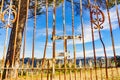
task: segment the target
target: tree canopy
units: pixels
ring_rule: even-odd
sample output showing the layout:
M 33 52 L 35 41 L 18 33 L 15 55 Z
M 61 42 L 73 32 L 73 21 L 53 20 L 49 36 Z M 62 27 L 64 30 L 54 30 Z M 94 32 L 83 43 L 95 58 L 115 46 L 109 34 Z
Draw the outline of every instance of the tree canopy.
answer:
M 45 7 L 46 1 L 47 0 L 38 0 L 37 11 L 37 15 L 40 15 L 45 13 L 45 10 L 43 10 L 43 7 Z M 34 11 L 34 7 L 35 1 L 34 0 L 30 0 L 30 4 L 29 8 L 30 12 L 29 14 L 31 14 L 29 16 L 30 18 L 33 17 Z M 106 0 L 97 0 L 96 3 L 98 6 L 104 9 L 106 9 Z M 80 0 L 72 0 L 74 1 L 75 9 L 76 13 L 79 14 L 80 6 Z M 83 9 L 88 9 L 88 0 L 82 0 Z M 111 8 L 115 6 L 115 0 L 108 0 L 109 2 L 107 3 L 109 3 L 108 7 Z M 19 0 L 13 0 L 13 6 L 14 4 L 17 8 Z M 61 5 L 62 0 L 56 0 L 56 4 L 58 7 L 60 3 Z M 52 6 L 53 2 L 53 0 L 48 0 L 49 4 L 49 6 Z M 3 4 L 5 5 L 9 4 L 8 5 L 10 4 L 9 1 L 9 0 L 4 0 L 5 3 Z M 119 3 L 120 5 L 120 0 L 116 0 L 118 5 Z M 94 4 L 94 0 L 91 0 L 91 4 Z M 72 1 L 70 0 L 65 0 L 70 3 Z M 1 3 L 2 0 L 0 2 Z
M 116 58 L 117 62 L 116 60 L 117 64 L 117 67 L 120 67 L 120 56 L 117 55 Z M 114 63 L 114 58 L 113 56 L 111 60 L 114 64 L 115 62 Z

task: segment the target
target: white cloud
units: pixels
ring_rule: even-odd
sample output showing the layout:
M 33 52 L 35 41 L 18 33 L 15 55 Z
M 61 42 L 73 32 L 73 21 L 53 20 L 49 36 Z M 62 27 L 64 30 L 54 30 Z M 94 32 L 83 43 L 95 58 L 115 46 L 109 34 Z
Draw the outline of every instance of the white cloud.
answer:
M 46 35 L 46 28 L 42 28 L 44 29 L 37 29 L 36 32 L 36 37 L 41 37 L 41 36 L 45 37 Z M 52 31 L 54 30 L 52 28 L 48 28 L 48 36 L 52 36 Z M 62 31 L 58 30 L 56 30 L 56 34 L 58 35 L 62 33 Z
M 114 7 L 109 10 L 110 14 L 110 18 L 112 26 L 112 28 L 113 30 L 117 28 L 119 25 L 118 24 L 118 20 L 116 11 L 116 7 Z M 105 21 L 103 25 L 104 27 L 103 31 L 104 30 L 110 30 L 108 16 L 108 14 L 106 10 L 103 10 L 105 17 Z M 120 6 L 120 5 L 118 6 L 119 8 Z
M 0 45 L 0 59 L 2 59 L 3 53 L 3 47 L 4 46 Z
M 85 43 L 91 42 L 92 40 L 91 27 L 88 25 L 84 25 L 84 39 Z M 96 30 L 94 30 L 94 39 L 95 41 L 99 39 L 99 38 L 98 34 Z M 81 44 L 82 42 L 82 40 L 75 40 L 76 45 L 77 44 Z M 69 42 L 68 40 L 68 45 L 74 44 L 73 43 L 73 41 L 71 39 Z M 78 30 L 79 33 L 81 29 L 80 30 L 80 25 L 77 30 Z
M 106 46 L 106 50 L 107 56 L 112 56 L 113 55 L 112 46 L 108 46 L 107 48 Z M 98 48 L 94 49 L 96 50 L 96 55 L 99 56 L 104 56 L 103 52 L 103 48 L 101 47 L 102 48 Z M 93 57 L 93 50 L 86 50 L 86 56 L 89 57 Z M 83 52 L 81 51 L 82 52 L 77 52 L 77 56 L 83 57 Z M 118 51 L 116 50 L 120 49 L 120 46 L 115 46 L 116 54 L 120 54 L 116 52 Z M 107 53 L 110 52 L 112 53 Z
M 119 27 L 118 22 L 118 20 L 116 12 L 116 7 L 114 7 L 110 9 L 110 18 L 112 26 L 112 30 L 114 30 Z M 91 31 L 90 22 L 86 21 L 89 23 L 85 24 L 84 25 L 84 37 L 85 43 L 92 42 L 92 36 Z M 106 30 L 110 30 L 110 25 L 109 24 L 107 10 L 103 10 L 103 12 L 105 16 L 105 23 L 104 21 L 103 25 L 104 28 L 102 29 L 101 30 L 101 31 Z M 94 41 L 99 40 L 99 36 L 97 30 L 97 29 L 92 30 L 94 31 Z M 80 44 L 83 42 L 79 40 L 75 40 L 76 44 Z M 77 31 L 77 32 L 81 32 L 81 25 L 79 25 Z M 72 40 L 70 41 L 68 41 L 69 46 L 70 45 L 73 44 Z M 118 8 L 120 8 L 120 5 L 118 5 Z M 101 36 L 104 37 L 104 35 Z M 120 14 L 120 11 L 119 12 Z

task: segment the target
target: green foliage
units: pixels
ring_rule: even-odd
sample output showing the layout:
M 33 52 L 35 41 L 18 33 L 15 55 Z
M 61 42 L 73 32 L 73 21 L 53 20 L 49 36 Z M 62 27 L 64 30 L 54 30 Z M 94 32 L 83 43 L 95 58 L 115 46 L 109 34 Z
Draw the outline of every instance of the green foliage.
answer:
M 111 8 L 115 6 L 115 1 L 116 0 L 113 0 L 109 0 L 109 6 L 108 4 L 109 8 Z M 117 0 L 116 1 L 118 1 L 117 4 L 120 4 L 120 0 Z
M 116 56 L 117 67 L 120 67 L 120 56 Z M 113 64 L 115 64 L 114 60 L 114 56 L 111 60 Z
M 40 15 L 45 13 L 45 10 L 42 9 L 43 5 L 44 7 L 46 3 L 45 0 L 43 2 L 42 0 L 38 0 L 37 13 L 37 15 Z M 34 4 L 35 4 L 34 0 L 30 0 L 30 8 L 29 6 L 30 12 L 30 17 L 33 17 L 34 13 Z M 98 6 L 102 7 L 100 8 L 106 9 L 106 1 L 104 0 L 97 0 L 97 2 L 96 2 Z M 78 14 L 79 12 L 80 7 L 78 6 L 80 6 L 79 1 L 80 0 L 75 0 L 77 1 L 74 1 L 74 4 L 76 8 L 75 10 Z M 88 0 L 82 0 L 83 9 L 88 9 Z M 109 8 L 111 8 L 115 6 L 115 0 L 107 0 L 109 1 L 109 5 L 108 3 Z M 20 0 L 13 0 L 13 4 L 17 7 L 18 5 L 18 1 Z M 56 5 L 59 6 L 61 4 L 62 0 L 56 0 Z M 53 0 L 48 0 L 49 4 L 50 7 L 52 3 L 53 5 Z M 9 4 L 9 0 L 4 0 L 4 1 L 6 5 Z M 120 4 L 120 0 L 117 0 L 117 4 Z M 71 2 L 71 0 L 66 0 L 67 2 Z M 91 2 L 92 4 L 94 0 L 91 0 Z M 42 1 L 42 5 L 40 4 L 41 2 Z M 1 0 L 0 2 L 1 4 Z M 70 6 L 71 6 L 71 5 L 70 4 Z

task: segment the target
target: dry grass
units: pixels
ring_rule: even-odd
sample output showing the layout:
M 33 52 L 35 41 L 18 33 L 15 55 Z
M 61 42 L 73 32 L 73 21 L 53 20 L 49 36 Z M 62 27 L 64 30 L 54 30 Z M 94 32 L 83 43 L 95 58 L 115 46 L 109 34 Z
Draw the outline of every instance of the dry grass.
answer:
M 34 74 L 38 72 L 34 72 L 33 75 L 30 73 L 29 72 L 28 76 L 20 76 L 16 79 L 10 79 L 12 80 L 50 80 L 51 76 L 51 74 L 48 75 L 49 76 L 48 79 L 47 78 L 47 73 L 42 73 L 43 77 L 43 79 L 41 79 L 41 73 L 36 74 Z M 76 71 L 76 80 L 85 80 L 85 73 L 86 73 L 86 80 L 92 80 L 90 79 L 95 80 L 96 80 L 96 77 L 95 70 L 90 71 L 90 69 L 86 70 L 86 71 L 85 70 L 81 70 L 81 77 L 80 75 L 80 71 Z M 109 68 L 108 71 L 108 80 L 120 80 L 120 77 L 115 68 Z M 101 73 L 101 69 L 97 69 L 97 74 L 98 80 L 106 80 L 105 69 L 102 68 L 102 72 Z M 71 75 L 71 80 L 75 80 L 75 73 L 73 72 L 71 72 L 71 74 L 70 73 L 70 71 L 67 71 L 66 76 L 66 80 L 70 80 L 70 75 Z M 56 71 L 56 73 L 54 79 L 51 80 L 59 80 L 59 77 L 61 77 L 61 80 L 64 80 L 64 74 L 62 70 L 61 72 L 61 76 L 59 76 L 59 71 Z M 119 67 L 118 72 L 120 72 L 120 68 Z M 10 80 L 9 78 L 8 80 Z

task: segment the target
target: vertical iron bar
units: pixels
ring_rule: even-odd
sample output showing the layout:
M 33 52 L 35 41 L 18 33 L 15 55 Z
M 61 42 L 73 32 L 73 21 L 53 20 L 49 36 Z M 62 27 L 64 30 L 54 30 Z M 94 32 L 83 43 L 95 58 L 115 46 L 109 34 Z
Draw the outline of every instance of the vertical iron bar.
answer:
M 8 36 L 8 28 L 6 28 L 6 32 L 4 44 L 3 57 L 3 65 L 2 66 L 4 67 L 5 60 L 6 54 L 6 46 L 7 48 L 6 44 L 7 46 Z
M 72 30 L 73 42 L 73 47 L 74 59 L 74 68 L 75 74 L 74 72 L 75 78 L 75 80 L 76 80 L 76 48 L 75 44 L 74 31 L 75 33 L 74 28 L 74 2 L 75 1 L 71 0 L 72 10 Z
M 8 28 L 6 28 L 6 34 L 4 44 L 3 57 L 2 67 L 4 68 L 5 58 L 6 52 L 6 48 L 8 35 Z M 2 0 L 1 5 L 1 10 L 0 15 L 2 15 L 3 8 L 4 2 L 4 0 Z M 1 78 L 2 80 L 2 75 Z
M 89 62 L 90 74 L 90 80 L 92 80 L 92 60 L 89 61 Z
M 12 80 L 12 72 L 10 72 L 10 80 Z
M 10 65 L 9 61 L 7 61 L 6 70 L 5 79 L 8 80 L 8 76 L 9 66 Z
M 92 40 L 93 51 L 94 57 L 95 70 L 95 74 L 96 80 L 98 80 L 97 71 L 96 58 L 96 52 L 95 48 L 94 35 L 93 26 L 92 21 L 92 17 L 91 12 L 92 14 L 91 9 L 91 2 L 92 1 L 88 0 L 89 4 L 90 16 L 91 28 Z
M 116 54 L 115 47 L 113 34 L 112 30 L 112 26 L 111 22 L 110 15 L 108 7 L 109 2 L 108 4 L 108 0 L 106 0 L 106 5 L 108 17 L 109 25 L 110 29 L 110 33 L 112 44 L 112 48 L 114 56 L 115 65 L 117 74 L 119 77 L 119 74 L 117 66 Z
M 34 68 L 34 54 L 35 44 L 35 40 L 36 28 L 36 14 L 37 4 L 37 0 L 35 0 L 34 11 L 34 23 L 33 32 L 33 36 L 32 49 L 32 68 Z
M 61 70 L 59 70 L 59 75 L 59 80 L 61 80 Z M 59 69 L 61 68 L 61 63 L 59 61 Z
M 0 14 L 2 14 L 4 2 L 4 0 L 2 0 L 1 5 L 1 10 Z
M 55 60 L 56 52 L 55 51 L 56 47 L 56 43 L 54 39 L 56 32 L 56 0 L 53 0 L 53 35 L 52 33 L 53 39 L 53 66 L 52 70 L 53 68 L 52 73 L 53 80 L 54 80 L 55 74 Z
M 36 80 L 39 80 L 39 61 L 37 61 L 37 67 L 36 76 L 37 74 Z
M 102 60 L 100 60 L 100 68 L 101 76 L 101 80 L 103 80 L 103 76 L 102 69 Z
M 16 26 L 15 34 L 14 47 L 12 59 L 12 67 L 13 69 L 14 63 L 15 59 L 14 61 L 15 57 L 14 59 L 16 50 L 16 45 L 17 41 L 16 43 L 17 39 L 17 35 L 18 31 L 19 21 L 20 10 L 21 0 L 19 0 L 18 7 L 18 13 Z
M 111 72 L 112 80 L 114 80 L 113 70 L 112 63 L 113 62 L 110 62 Z
M 50 74 L 50 80 L 52 80 L 54 78 L 52 77 L 52 72 L 51 72 L 51 74 Z M 52 71 L 52 70 L 51 70 Z
M 27 64 L 27 68 L 26 72 L 27 70 L 26 75 L 26 80 L 28 80 L 28 78 L 29 74 L 28 76 L 29 70 L 28 69 L 30 64 L 30 60 L 28 60 Z
M 11 0 L 10 1 L 9 10 L 8 17 L 8 21 L 7 19 L 8 23 L 6 26 L 8 27 L 6 28 L 10 27 L 10 19 L 12 10 L 10 9 L 12 9 L 12 5 L 13 1 Z
M 37 5 L 37 0 L 33 0 L 35 1 L 34 6 L 34 23 L 33 32 L 33 36 L 32 49 L 32 80 L 33 80 L 33 76 L 34 68 L 34 56 L 35 52 L 34 54 L 35 44 L 35 38 L 36 34 L 35 36 L 36 32 L 36 17 Z
M 106 80 L 108 80 L 108 70 L 107 69 L 108 65 L 106 64 L 108 64 L 107 61 L 107 55 L 105 45 L 102 39 L 101 32 L 101 28 L 102 30 L 101 25 L 98 24 L 100 24 L 99 21 L 100 23 L 98 13 L 99 13 L 97 9 L 96 11 L 96 20 L 98 25 L 94 25 L 97 27 L 94 29 L 98 29 L 98 32 L 101 43 L 103 47 L 105 59 L 105 70 L 106 76 Z M 95 2 L 95 8 L 96 6 L 96 0 L 94 0 Z M 92 18 L 93 18 L 93 12 L 92 14 Z M 104 17 L 103 16 L 103 18 L 104 18 Z M 92 19 L 92 20 L 93 20 L 94 19 Z
M 27 28 L 28 22 L 27 24 L 28 20 L 28 14 L 29 4 L 29 0 L 27 0 L 27 7 L 26 20 L 26 24 L 24 30 L 24 38 L 23 49 L 22 62 L 22 75 L 23 77 L 23 72 L 24 64 L 24 60 L 26 48 L 26 36 Z
M 46 52 L 48 41 L 48 0 L 46 0 L 46 41 L 44 50 L 44 54 L 43 59 L 42 66 L 44 66 L 45 56 L 46 58 Z
M 3 70 L 0 71 L 1 75 L 0 73 L 1 78 L 0 79 L 2 80 L 2 78 Z
M 71 66 L 72 68 L 72 63 L 70 61 L 69 65 L 70 69 L 69 71 L 70 71 L 69 77 L 70 75 L 70 80 L 72 80 L 72 76 L 71 69 L 72 71 Z
M 90 80 L 92 80 L 92 68 L 90 68 Z
M 66 45 L 67 47 L 66 42 L 66 41 L 65 37 L 66 33 L 65 20 L 65 0 L 62 0 L 62 12 L 63 24 L 63 31 L 64 43 L 64 80 L 66 80 L 66 59 L 67 55 L 66 57 L 67 51 L 66 52 L 67 48 Z
M 115 0 L 116 10 L 118 21 L 119 27 L 120 29 L 120 19 L 119 14 L 117 1 L 119 0 Z
M 41 66 L 41 80 L 43 80 L 43 75 L 44 71 Z
M 101 42 L 104 50 L 105 62 L 105 68 L 106 76 L 106 80 L 108 80 L 108 71 L 107 68 L 108 67 L 107 63 L 108 65 L 107 60 L 107 55 L 105 45 L 102 39 L 101 33 L 99 28 L 98 31 L 100 39 Z
M 107 63 L 108 65 L 107 60 L 107 55 L 105 45 L 102 39 L 101 32 L 100 28 L 101 30 L 101 25 L 99 25 L 100 23 L 99 22 L 99 18 L 98 13 L 99 13 L 96 9 L 96 20 L 98 25 L 94 25 L 97 27 L 100 40 L 102 44 L 104 52 L 105 60 L 105 70 L 106 76 L 106 80 L 108 80 L 108 69 L 107 68 L 108 66 Z M 94 0 L 95 4 L 95 8 L 96 6 L 96 0 Z M 91 14 L 93 15 L 93 13 Z M 94 16 L 92 16 L 92 17 L 93 17 Z M 93 19 L 92 18 L 92 20 L 93 20 Z
M 82 77 L 81 71 L 81 67 L 80 69 L 80 80 L 82 80 L 81 76 Z
M 19 21 L 20 9 L 21 0 L 19 0 L 18 5 L 18 13 L 16 25 L 15 35 L 14 46 L 12 47 L 14 47 L 13 51 L 12 60 L 12 69 L 14 67 L 15 63 L 15 58 L 16 48 L 17 38 L 18 34 L 17 36 L 18 31 Z M 11 1 L 12 3 L 12 0 Z
M 50 63 L 48 58 L 48 64 L 47 69 L 48 67 L 47 76 L 47 80 L 50 80 L 49 73 L 50 73 L 49 68 L 50 70 Z
M 82 0 L 80 0 L 80 18 L 81 24 L 82 36 L 82 43 L 83 47 L 82 45 L 83 49 L 84 61 L 85 74 L 85 80 L 86 80 L 86 56 L 85 47 L 84 34 L 84 28 L 83 21 L 82 8 Z
M 79 63 L 80 73 L 80 80 L 82 80 L 82 72 L 81 74 L 82 68 L 82 63 L 80 59 Z
M 8 74 L 8 70 L 9 70 L 7 66 L 7 69 L 5 79 L 8 80 L 8 76 L 7 78 Z
M 8 38 L 8 33 L 9 27 L 7 25 L 10 25 L 10 16 L 11 12 L 12 0 L 10 0 L 10 4 L 9 7 L 10 5 L 8 16 L 8 24 L 7 24 L 5 28 L 6 28 L 6 32 L 4 44 L 3 54 L 3 58 L 2 67 L 4 68 L 5 61 L 6 57 L 6 50 Z M 1 5 L 1 10 L 0 15 L 2 15 L 3 8 L 4 2 L 4 0 L 2 0 Z M 1 77 L 2 79 L 2 76 Z
M 42 67 L 41 74 L 42 72 L 41 77 L 42 80 L 43 76 L 42 78 L 43 74 L 43 70 L 45 61 L 46 56 L 46 52 L 48 43 L 48 0 L 46 0 L 46 40 L 45 45 L 43 58 L 42 63 Z

